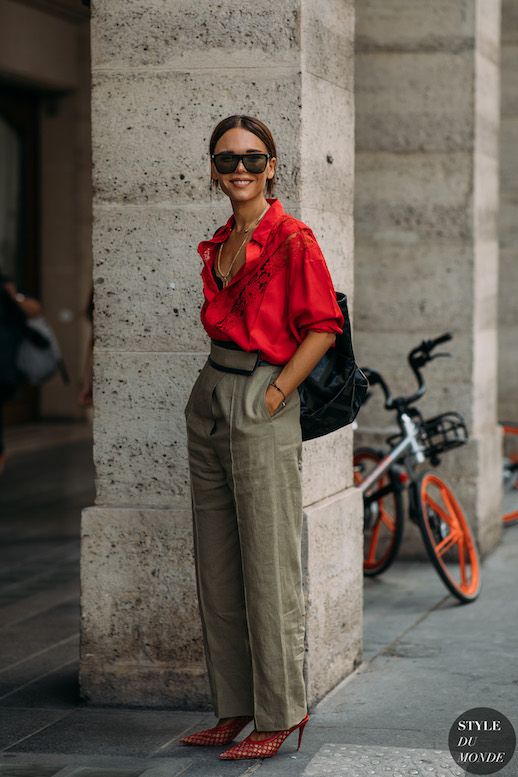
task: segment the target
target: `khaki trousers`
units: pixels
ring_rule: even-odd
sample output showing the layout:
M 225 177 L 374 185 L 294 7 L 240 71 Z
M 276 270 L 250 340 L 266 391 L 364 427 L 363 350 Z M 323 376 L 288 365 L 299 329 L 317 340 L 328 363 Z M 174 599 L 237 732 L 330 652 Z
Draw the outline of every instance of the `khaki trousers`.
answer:
M 257 731 L 286 729 L 299 722 L 307 712 L 305 684 L 303 675 L 305 616 L 301 566 L 302 498 L 302 442 L 300 424 L 300 399 L 296 389 L 271 417 L 263 400 L 268 384 L 282 371 L 282 365 L 259 365 L 251 375 L 221 372 L 207 360 L 192 388 L 185 410 L 192 503 L 196 580 L 207 667 L 214 710 L 218 718 L 253 715 Z M 231 350 L 211 342 L 211 358 L 227 367 L 250 368 L 255 364 L 255 353 Z

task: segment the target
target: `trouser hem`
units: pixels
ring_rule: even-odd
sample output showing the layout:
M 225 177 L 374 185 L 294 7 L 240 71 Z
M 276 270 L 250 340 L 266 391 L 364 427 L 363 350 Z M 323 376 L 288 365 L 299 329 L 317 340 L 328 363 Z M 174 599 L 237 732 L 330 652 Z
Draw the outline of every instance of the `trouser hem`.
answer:
M 307 709 L 302 707 L 289 716 L 282 718 L 275 718 L 260 716 L 254 717 L 255 727 L 257 731 L 274 731 L 287 730 L 301 721 L 307 713 Z
M 253 710 L 238 711 L 234 708 L 230 710 L 218 710 L 216 717 L 220 718 L 235 717 L 243 717 L 248 716 L 253 718 L 254 715 Z

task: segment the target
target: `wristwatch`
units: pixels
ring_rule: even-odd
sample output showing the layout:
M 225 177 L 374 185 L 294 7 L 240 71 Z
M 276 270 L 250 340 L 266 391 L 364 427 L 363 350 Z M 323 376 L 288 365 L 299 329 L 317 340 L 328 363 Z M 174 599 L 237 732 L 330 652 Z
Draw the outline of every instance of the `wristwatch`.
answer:
M 25 300 L 27 296 L 20 292 L 17 292 L 15 295 L 15 299 L 20 302 Z

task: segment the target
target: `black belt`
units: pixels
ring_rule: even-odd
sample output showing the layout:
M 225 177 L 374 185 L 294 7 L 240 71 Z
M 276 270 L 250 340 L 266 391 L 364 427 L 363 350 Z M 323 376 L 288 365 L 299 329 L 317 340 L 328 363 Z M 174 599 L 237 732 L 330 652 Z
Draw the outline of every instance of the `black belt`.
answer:
M 217 341 L 212 339 L 210 353 L 208 360 L 211 366 L 221 371 L 240 374 L 251 375 L 255 370 L 257 366 L 265 365 L 274 366 L 279 366 L 260 358 L 260 351 L 245 351 L 231 341 Z

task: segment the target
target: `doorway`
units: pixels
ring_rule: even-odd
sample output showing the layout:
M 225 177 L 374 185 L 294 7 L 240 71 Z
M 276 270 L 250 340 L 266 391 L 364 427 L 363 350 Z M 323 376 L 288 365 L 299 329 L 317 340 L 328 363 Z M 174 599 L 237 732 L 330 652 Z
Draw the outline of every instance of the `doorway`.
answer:
M 18 290 L 29 296 L 40 298 L 39 255 L 39 206 L 38 155 L 40 131 L 39 126 L 39 96 L 37 92 L 0 84 L 0 272 L 10 277 L 16 284 Z M 6 426 L 18 423 L 36 420 L 39 414 L 39 388 L 20 384 L 13 399 L 5 404 L 4 421 Z

